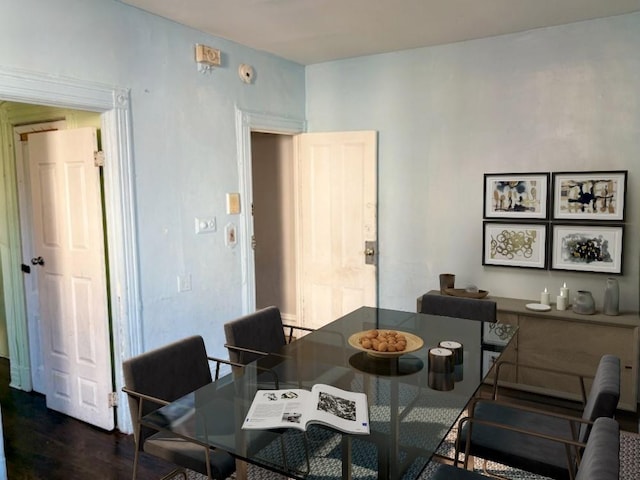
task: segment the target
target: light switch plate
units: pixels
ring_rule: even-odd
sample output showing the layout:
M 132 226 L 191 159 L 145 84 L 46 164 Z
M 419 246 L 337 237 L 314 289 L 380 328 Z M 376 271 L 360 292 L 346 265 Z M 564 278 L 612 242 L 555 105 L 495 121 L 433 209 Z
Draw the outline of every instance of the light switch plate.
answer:
M 198 234 L 212 233 L 216 231 L 216 217 L 195 217 L 195 233 Z
M 191 274 L 187 273 L 179 275 L 178 275 L 177 279 L 178 283 L 178 292 L 182 292 L 191 291 L 192 289 L 191 278 Z
M 240 214 L 240 193 L 227 193 L 226 197 L 227 203 L 227 214 Z

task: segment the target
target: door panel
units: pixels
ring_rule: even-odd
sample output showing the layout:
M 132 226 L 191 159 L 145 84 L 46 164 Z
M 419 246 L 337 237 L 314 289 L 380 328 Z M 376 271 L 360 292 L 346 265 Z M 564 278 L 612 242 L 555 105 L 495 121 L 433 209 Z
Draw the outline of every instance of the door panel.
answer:
M 31 190 L 28 160 L 29 156 L 28 135 L 37 132 L 66 129 L 66 121 L 46 122 L 14 127 L 15 154 L 16 158 L 16 175 L 18 191 L 18 201 L 20 208 L 20 230 L 24 265 L 30 265 L 31 254 L 33 253 L 33 224 L 31 202 Z M 33 390 L 42 394 L 46 393 L 44 374 L 44 366 L 40 327 L 40 311 L 38 295 L 37 274 L 23 274 L 28 332 L 29 352 L 32 386 Z M 46 219 L 51 217 L 45 215 Z
M 112 390 L 111 361 L 107 307 L 105 260 L 99 173 L 93 162 L 93 154 L 97 147 L 97 134 L 94 128 L 77 129 L 33 134 L 29 135 L 29 161 L 34 229 L 33 257 L 42 257 L 45 264 L 32 266 L 32 271 L 38 275 L 46 397 L 48 407 L 105 429 L 114 429 L 113 409 L 108 405 L 108 395 Z
M 361 306 L 377 306 L 377 267 L 365 263 L 365 241 L 377 241 L 377 191 L 376 186 L 377 164 L 377 132 L 363 132 L 340 132 L 303 134 L 298 136 L 299 215 L 301 242 L 301 304 L 302 318 L 305 325 L 317 328 Z

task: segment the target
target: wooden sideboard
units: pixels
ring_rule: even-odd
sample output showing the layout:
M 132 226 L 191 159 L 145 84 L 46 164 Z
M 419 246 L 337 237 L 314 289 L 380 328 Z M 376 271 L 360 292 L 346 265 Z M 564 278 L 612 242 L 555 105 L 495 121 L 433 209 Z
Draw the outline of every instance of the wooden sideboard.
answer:
M 570 310 L 558 311 L 552 304 L 552 310 L 545 312 L 531 311 L 524 306 L 531 301 L 506 298 L 492 297 L 497 303 L 497 315 L 498 323 L 514 324 L 519 326 L 516 348 L 516 363 L 563 370 L 569 372 L 593 376 L 602 354 L 614 354 L 621 358 L 621 393 L 618 408 L 636 412 L 638 401 L 639 344 L 640 318 L 637 313 L 624 312 L 617 316 L 609 316 L 597 312 L 592 315 L 577 314 Z M 512 380 L 515 373 L 515 383 L 521 388 L 531 391 L 574 400 L 581 400 L 579 383 L 566 375 L 556 375 L 527 368 L 516 367 L 511 373 Z M 586 381 L 587 394 L 592 382 Z
M 637 312 L 623 312 L 616 316 L 608 316 L 597 312 L 592 315 L 575 314 L 572 310 L 558 311 L 553 304 L 550 311 L 543 312 L 528 310 L 525 305 L 537 301 L 498 297 L 486 297 L 497 302 L 497 323 L 519 325 L 518 333 L 514 350 L 509 355 L 509 360 L 515 361 L 516 366 L 501 373 L 499 378 L 506 379 L 510 387 L 571 400 L 581 400 L 580 386 L 577 380 L 566 375 L 558 375 L 519 366 L 528 365 L 559 370 L 593 377 L 602 354 L 616 354 L 621 359 L 621 393 L 618 408 L 636 412 L 638 405 L 638 380 L 640 356 L 640 317 Z M 585 385 L 588 394 L 592 382 L 588 378 Z M 484 324 L 485 330 L 491 326 Z

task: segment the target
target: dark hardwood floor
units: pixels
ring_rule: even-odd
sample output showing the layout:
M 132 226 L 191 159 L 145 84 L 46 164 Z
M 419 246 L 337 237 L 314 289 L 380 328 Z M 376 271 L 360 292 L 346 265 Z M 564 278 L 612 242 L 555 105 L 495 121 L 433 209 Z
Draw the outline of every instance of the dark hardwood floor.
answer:
M 0 358 L 0 395 L 6 459 L 9 480 L 58 480 L 131 479 L 134 447 L 133 437 L 116 432 L 107 432 L 46 408 L 44 395 L 29 393 L 9 388 L 9 361 Z M 171 470 L 171 466 L 142 453 L 138 475 L 139 479 L 157 479 Z

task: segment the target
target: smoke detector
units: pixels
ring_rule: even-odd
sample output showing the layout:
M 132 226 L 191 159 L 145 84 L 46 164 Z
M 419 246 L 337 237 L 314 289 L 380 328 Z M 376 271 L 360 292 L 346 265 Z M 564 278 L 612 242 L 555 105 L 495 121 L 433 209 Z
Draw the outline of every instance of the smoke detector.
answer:
M 254 76 L 254 70 L 252 66 L 247 64 L 240 64 L 238 70 L 238 74 L 242 81 L 247 84 L 251 84 L 253 80 Z

